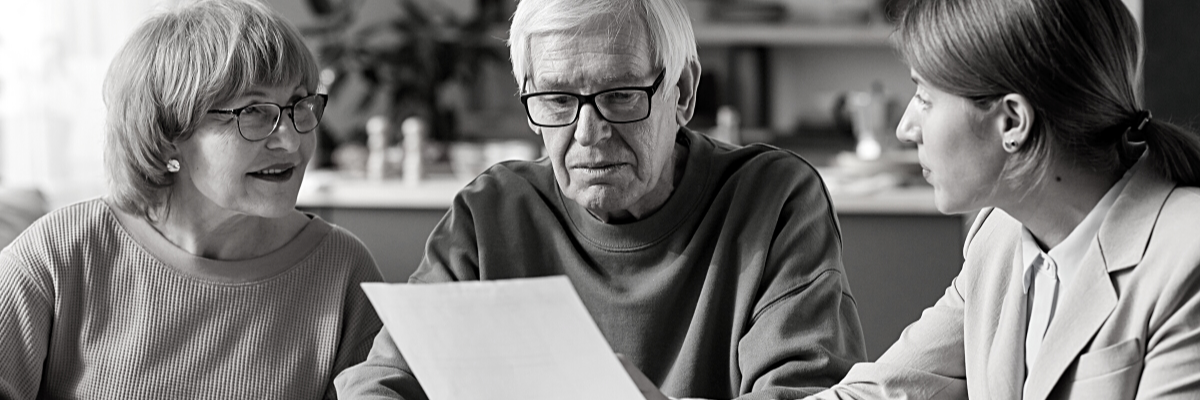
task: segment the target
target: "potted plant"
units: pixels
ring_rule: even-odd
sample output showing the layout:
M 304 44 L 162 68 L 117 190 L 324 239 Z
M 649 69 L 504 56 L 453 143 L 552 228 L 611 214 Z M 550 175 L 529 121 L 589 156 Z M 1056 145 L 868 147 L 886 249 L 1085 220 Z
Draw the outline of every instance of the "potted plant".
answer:
M 444 142 L 455 139 L 455 111 L 481 70 L 487 63 L 506 63 L 503 23 L 508 17 L 511 0 L 474 0 L 475 12 L 465 16 L 436 0 L 393 0 L 399 11 L 384 18 L 362 18 L 363 0 L 307 0 L 307 4 L 315 17 L 316 23 L 301 29 L 312 45 L 322 68 L 322 80 L 333 102 L 351 102 L 359 112 L 379 112 L 390 117 L 395 128 L 409 116 L 420 116 L 429 123 L 431 141 Z M 337 142 L 365 140 L 361 135 L 344 134 L 334 138 Z M 347 90 L 347 82 L 356 81 L 360 90 Z

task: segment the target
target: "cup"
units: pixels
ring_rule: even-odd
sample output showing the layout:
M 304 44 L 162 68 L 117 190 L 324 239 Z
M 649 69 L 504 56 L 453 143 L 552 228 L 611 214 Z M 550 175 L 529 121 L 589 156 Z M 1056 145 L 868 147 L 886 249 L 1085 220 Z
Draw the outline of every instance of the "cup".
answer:
M 877 160 L 885 153 L 899 148 L 900 144 L 890 124 L 889 115 L 891 101 L 884 91 L 881 83 L 875 82 L 870 92 L 851 92 L 846 95 L 845 107 L 848 112 L 856 141 L 856 155 L 862 160 Z

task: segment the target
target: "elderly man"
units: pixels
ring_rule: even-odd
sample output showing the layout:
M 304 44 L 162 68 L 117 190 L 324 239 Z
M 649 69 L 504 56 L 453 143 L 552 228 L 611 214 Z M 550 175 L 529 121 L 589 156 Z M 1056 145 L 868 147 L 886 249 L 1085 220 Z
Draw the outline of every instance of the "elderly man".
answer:
M 493 166 L 457 195 L 450 211 L 430 236 L 424 260 L 409 281 L 419 283 L 567 275 L 614 351 L 620 353 L 666 395 L 678 398 L 743 399 L 799 397 L 836 383 L 865 352 L 858 316 L 840 260 L 840 233 L 826 190 L 814 168 L 793 153 L 762 145 L 739 147 L 712 140 L 683 127 L 692 116 L 700 70 L 688 14 L 677 0 L 522 0 L 513 18 L 509 41 L 513 68 L 532 130 L 543 138 L 549 157 L 533 162 L 511 161 Z M 342 397 L 376 396 L 410 399 L 425 398 L 385 328 L 378 336 L 368 360 L 342 374 L 336 382 Z

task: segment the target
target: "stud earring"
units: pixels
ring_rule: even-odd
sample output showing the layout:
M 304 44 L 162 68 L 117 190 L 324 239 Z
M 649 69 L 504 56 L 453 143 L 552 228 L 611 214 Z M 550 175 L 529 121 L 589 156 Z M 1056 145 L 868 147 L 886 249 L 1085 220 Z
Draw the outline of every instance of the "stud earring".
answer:
M 1015 140 L 1012 140 L 1004 142 L 1004 146 L 1006 150 L 1012 151 L 1017 149 L 1018 144 Z
M 170 173 L 175 173 L 180 171 L 180 162 L 176 159 L 173 158 L 168 160 L 166 169 Z

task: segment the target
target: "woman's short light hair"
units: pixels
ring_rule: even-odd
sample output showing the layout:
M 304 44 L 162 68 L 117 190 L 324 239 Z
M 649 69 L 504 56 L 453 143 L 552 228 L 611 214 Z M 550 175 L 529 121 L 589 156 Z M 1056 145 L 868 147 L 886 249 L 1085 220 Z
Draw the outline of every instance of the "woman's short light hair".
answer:
M 529 53 L 530 38 L 535 35 L 556 32 L 578 33 L 597 18 L 616 18 L 618 23 L 611 24 L 609 29 L 616 30 L 627 28 L 632 24 L 642 24 L 649 36 L 649 44 L 656 67 L 665 69 L 664 86 L 670 86 L 677 81 L 685 65 L 698 60 L 695 38 L 688 12 L 678 0 L 520 0 L 513 17 L 508 42 L 514 76 L 519 86 L 531 75 L 532 57 Z
M 167 172 L 166 165 L 174 143 L 191 135 L 208 110 L 218 104 L 236 99 L 256 86 L 305 85 L 310 93 L 316 90 L 319 68 L 296 28 L 268 7 L 255 0 L 199 0 L 159 13 L 142 23 L 115 57 L 107 73 L 103 91 L 107 110 L 105 152 L 105 161 L 111 185 L 111 196 L 116 206 L 128 212 L 150 215 L 162 209 L 174 183 L 174 175 Z

